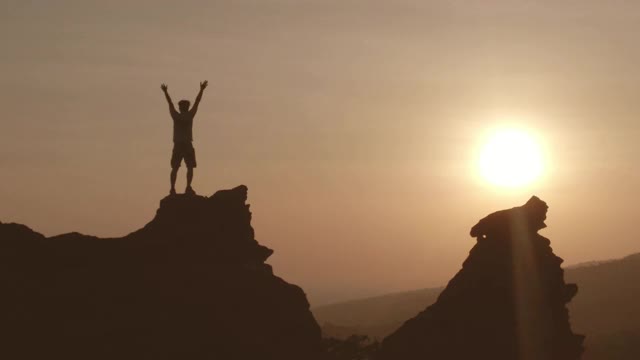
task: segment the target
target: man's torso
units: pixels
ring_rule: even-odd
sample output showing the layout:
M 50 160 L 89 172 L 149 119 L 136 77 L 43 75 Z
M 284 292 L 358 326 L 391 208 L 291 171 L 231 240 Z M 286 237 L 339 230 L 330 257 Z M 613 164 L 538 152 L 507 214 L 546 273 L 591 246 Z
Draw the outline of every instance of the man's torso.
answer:
M 195 115 L 190 112 L 183 113 L 177 112 L 172 114 L 173 124 L 173 142 L 193 142 L 192 128 L 194 116 Z

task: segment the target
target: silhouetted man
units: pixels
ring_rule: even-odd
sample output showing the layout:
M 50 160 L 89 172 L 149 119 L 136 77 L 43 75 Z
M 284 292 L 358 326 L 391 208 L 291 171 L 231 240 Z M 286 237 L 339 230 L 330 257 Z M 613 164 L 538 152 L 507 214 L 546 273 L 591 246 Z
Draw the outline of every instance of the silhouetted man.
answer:
M 187 194 L 196 194 L 191 186 L 193 175 L 193 169 L 197 166 L 194 147 L 192 143 L 193 139 L 192 134 L 192 130 L 193 120 L 196 113 L 204 91 L 208 84 L 206 80 L 200 83 L 200 90 L 195 100 L 193 107 L 189 109 L 191 103 L 187 100 L 182 100 L 178 102 L 179 112 L 175 110 L 174 105 L 168 92 L 168 86 L 162 83 L 161 87 L 169 104 L 170 113 L 173 120 L 173 139 L 174 145 L 171 160 L 171 176 L 170 174 L 171 187 L 170 194 L 175 195 L 175 186 L 178 170 L 183 159 L 187 168 L 187 186 L 185 192 Z

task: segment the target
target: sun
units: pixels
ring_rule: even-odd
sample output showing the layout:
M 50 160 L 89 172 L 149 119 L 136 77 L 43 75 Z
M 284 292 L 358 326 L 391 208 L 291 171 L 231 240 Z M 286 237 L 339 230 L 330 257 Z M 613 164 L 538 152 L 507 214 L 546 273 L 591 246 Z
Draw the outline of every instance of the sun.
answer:
M 517 129 L 502 129 L 492 134 L 482 149 L 480 154 L 479 165 L 482 176 L 490 183 L 497 186 L 511 188 L 523 187 L 532 183 L 540 178 L 544 169 L 542 149 L 539 144 L 532 135 L 525 131 Z

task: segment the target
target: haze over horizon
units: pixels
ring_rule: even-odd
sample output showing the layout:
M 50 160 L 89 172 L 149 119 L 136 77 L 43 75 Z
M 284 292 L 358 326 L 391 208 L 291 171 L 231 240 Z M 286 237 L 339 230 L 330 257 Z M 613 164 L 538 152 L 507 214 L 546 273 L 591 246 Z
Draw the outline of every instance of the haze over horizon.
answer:
M 104 237 L 122 236 L 143 226 L 152 218 L 160 199 L 168 194 L 172 123 L 159 85 L 165 81 L 174 100 L 195 98 L 201 79 L 211 82 L 195 119 L 194 134 L 198 163 L 193 187 L 202 195 L 246 183 L 258 241 L 276 251 L 270 261 L 276 274 L 303 288 L 314 305 L 388 292 L 444 285 L 461 266 L 475 240 L 468 236 L 469 228 L 490 212 L 524 204 L 534 193 L 550 205 L 547 227 L 541 234 L 552 239 L 554 252 L 568 264 L 621 257 L 640 250 L 635 229 L 640 189 L 638 162 L 640 129 L 640 52 L 635 35 L 640 29 L 640 5 L 621 1 L 400 1 L 160 1 L 89 3 L 81 1 L 10 1 L 0 15 L 3 42 L 1 103 L 5 113 L 0 138 L 0 170 L 4 178 L 0 193 L 0 222 L 20 222 L 48 236 L 74 231 Z M 546 161 L 542 178 L 528 186 L 512 189 L 497 188 L 483 180 L 478 169 L 479 150 L 489 132 L 505 126 L 524 128 L 540 141 Z M 177 180 L 180 191 L 184 186 L 184 166 Z

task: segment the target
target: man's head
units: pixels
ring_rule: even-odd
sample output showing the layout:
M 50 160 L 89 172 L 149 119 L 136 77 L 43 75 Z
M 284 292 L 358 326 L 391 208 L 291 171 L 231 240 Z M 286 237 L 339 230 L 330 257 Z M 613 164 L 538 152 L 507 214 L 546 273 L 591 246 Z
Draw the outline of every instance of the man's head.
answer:
M 186 100 L 182 100 L 178 102 L 179 111 L 182 113 L 185 113 L 189 111 L 190 103 L 190 101 Z

